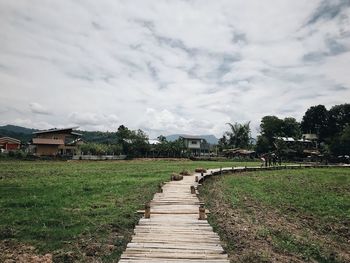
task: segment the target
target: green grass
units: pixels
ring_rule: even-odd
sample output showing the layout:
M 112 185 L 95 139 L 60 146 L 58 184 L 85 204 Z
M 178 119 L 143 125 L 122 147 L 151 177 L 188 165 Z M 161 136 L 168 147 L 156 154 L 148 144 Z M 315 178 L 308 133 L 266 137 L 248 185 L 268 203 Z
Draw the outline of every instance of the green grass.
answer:
M 289 257 L 291 261 L 297 259 L 305 261 L 330 262 L 345 262 L 344 258 L 349 258 L 350 247 L 347 241 L 350 233 L 350 169 L 342 168 L 332 168 L 328 169 L 311 169 L 267 171 L 227 175 L 211 179 L 204 184 L 201 194 L 210 209 L 215 212 L 211 216 L 210 221 L 226 241 L 226 247 L 230 253 L 237 255 L 233 260 L 237 262 L 244 262 L 246 257 L 251 257 L 252 250 L 254 256 L 262 257 L 257 262 L 263 262 L 262 258 L 266 258 L 266 253 L 270 253 L 272 260 L 277 254 Z M 238 218 L 229 223 L 231 214 Z M 247 232 L 239 232 L 243 228 L 247 229 Z M 266 247 L 270 247 L 270 252 L 266 252 Z M 220 200 L 219 204 L 212 200 Z M 267 263 L 271 259 L 267 255 Z
M 234 205 L 245 205 L 242 198 L 248 197 L 260 203 L 275 207 L 284 213 L 307 214 L 325 223 L 329 222 L 350 220 L 350 169 L 305 169 L 303 170 L 291 170 L 264 172 L 257 172 L 246 176 L 226 177 L 225 182 L 228 186 L 226 190 Z
M 121 240 L 113 241 L 118 247 L 115 257 L 120 254 L 138 218 L 134 211 L 142 208 L 144 203 L 152 198 L 157 189 L 158 183 L 169 180 L 170 172 L 178 172 L 184 169 L 193 170 L 197 167 L 213 168 L 221 167 L 247 165 L 254 165 L 254 163 L 172 161 L 159 160 L 161 161 L 128 161 L 106 162 L 64 162 L 38 161 L 34 162 L 14 161 L 4 161 L 0 163 L 0 239 L 11 239 L 28 244 L 34 245 L 42 252 L 51 252 L 62 248 L 84 236 L 97 236 L 101 238 L 108 235 L 111 230 L 117 232 L 122 236 Z

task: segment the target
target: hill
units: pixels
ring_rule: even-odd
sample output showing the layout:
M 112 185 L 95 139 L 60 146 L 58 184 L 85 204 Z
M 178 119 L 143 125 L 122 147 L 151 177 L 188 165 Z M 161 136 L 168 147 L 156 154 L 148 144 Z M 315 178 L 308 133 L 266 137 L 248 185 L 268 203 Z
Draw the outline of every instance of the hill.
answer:
M 198 135 L 198 136 L 203 138 L 204 139 L 210 144 L 216 144 L 218 143 L 218 139 L 213 135 Z M 174 134 L 166 136 L 166 139 L 169 141 L 173 141 L 177 140 L 180 136 L 184 136 L 186 134 Z
M 3 126 L 0 126 L 0 137 L 6 137 L 4 136 L 15 138 L 19 140 L 21 140 L 22 143 L 25 143 L 31 140 L 33 131 L 34 132 L 38 130 L 36 129 L 26 128 L 24 127 L 12 125 L 7 125 Z

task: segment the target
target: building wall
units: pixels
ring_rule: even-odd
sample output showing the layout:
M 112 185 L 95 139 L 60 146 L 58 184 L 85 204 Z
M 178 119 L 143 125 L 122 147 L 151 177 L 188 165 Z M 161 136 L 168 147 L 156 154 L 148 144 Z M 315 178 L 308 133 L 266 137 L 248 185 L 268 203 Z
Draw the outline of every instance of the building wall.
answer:
M 36 155 L 40 156 L 43 155 L 48 155 L 52 156 L 53 155 L 57 155 L 76 154 L 77 148 L 77 146 L 57 145 L 41 144 L 37 144 L 36 153 Z M 67 137 L 68 138 L 73 136 L 69 133 L 51 132 L 53 133 L 48 133 L 36 134 L 36 138 L 51 139 L 63 140 L 63 142 L 65 142 Z
M 185 139 L 185 144 L 188 149 L 200 149 L 200 144 L 201 140 L 189 139 Z M 195 142 L 197 143 L 194 143 Z
M 46 156 L 54 156 L 58 154 L 58 145 L 37 145 L 36 150 L 36 155 L 41 156 L 41 155 Z
M 70 136 L 70 134 L 64 133 L 44 133 L 42 134 L 37 134 L 36 136 L 37 138 L 54 139 L 60 139 L 64 141 L 67 136 Z
M 20 149 L 20 145 L 18 144 L 9 143 L 5 143 L 3 147 L 5 149 L 9 151 L 14 150 Z

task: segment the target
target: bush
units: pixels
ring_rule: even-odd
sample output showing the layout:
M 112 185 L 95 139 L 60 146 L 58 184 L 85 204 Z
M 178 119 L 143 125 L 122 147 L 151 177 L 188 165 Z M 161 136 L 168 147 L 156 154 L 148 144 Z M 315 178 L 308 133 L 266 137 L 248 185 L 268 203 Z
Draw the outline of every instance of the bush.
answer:
M 187 170 L 182 170 L 180 173 L 180 175 L 188 176 L 192 174 Z
M 208 171 L 206 169 L 202 168 L 196 168 L 195 171 L 197 173 L 205 173 Z
M 183 179 L 183 175 L 178 174 L 174 173 L 172 173 L 171 178 L 172 181 L 179 181 Z

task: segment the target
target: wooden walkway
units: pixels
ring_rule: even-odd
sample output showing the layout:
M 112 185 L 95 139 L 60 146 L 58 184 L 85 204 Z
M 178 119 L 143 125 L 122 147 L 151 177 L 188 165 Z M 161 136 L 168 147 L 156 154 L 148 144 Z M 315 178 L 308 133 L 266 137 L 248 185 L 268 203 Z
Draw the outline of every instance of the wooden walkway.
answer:
M 121 263 L 148 262 L 152 263 L 169 262 L 185 262 L 198 263 L 202 262 L 213 263 L 229 263 L 228 257 L 221 246 L 219 236 L 213 230 L 206 220 L 199 220 L 199 208 L 200 204 L 196 194 L 192 194 L 190 189 L 192 185 L 196 185 L 195 180 L 195 175 L 190 176 L 184 176 L 184 179 L 180 181 L 173 181 L 166 183 L 163 187 L 163 193 L 156 193 L 151 203 L 151 215 L 150 219 L 141 218 L 139 224 L 135 227 L 133 239 L 128 245 L 119 262 Z
M 265 167 L 233 167 L 214 169 L 209 170 L 205 173 L 197 173 L 191 176 L 184 176 L 184 179 L 180 181 L 172 181 L 165 184 L 162 188 L 162 193 L 156 193 L 150 204 L 151 215 L 149 219 L 141 218 L 138 225 L 135 227 L 134 234 L 131 241 L 128 245 L 119 262 L 122 263 L 134 263 L 147 262 L 151 263 L 182 262 L 201 263 L 199 262 L 216 263 L 229 263 L 228 257 L 221 246 L 219 236 L 213 230 L 206 220 L 199 220 L 199 208 L 201 204 L 195 193 L 191 194 L 191 185 L 197 189 L 198 184 L 208 177 L 228 173 L 252 171 L 311 168 L 329 168 L 333 166 L 326 165 L 283 165 L 285 166 Z M 349 165 L 333 167 L 340 167 L 349 168 Z

